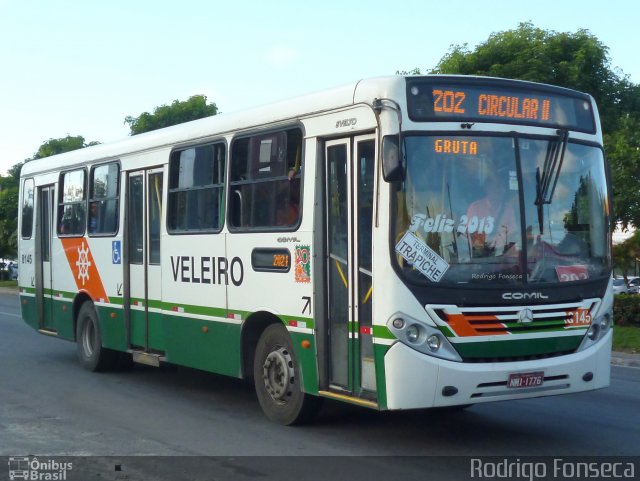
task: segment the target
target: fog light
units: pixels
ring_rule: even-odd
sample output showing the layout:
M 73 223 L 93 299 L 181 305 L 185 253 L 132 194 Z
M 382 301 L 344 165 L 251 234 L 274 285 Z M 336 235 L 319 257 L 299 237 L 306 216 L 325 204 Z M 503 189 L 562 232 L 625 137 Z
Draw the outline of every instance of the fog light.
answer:
M 599 330 L 599 326 L 596 324 L 592 324 L 588 330 L 587 335 L 590 340 L 596 340 L 598 336 Z
M 439 336 L 435 335 L 431 335 L 427 340 L 427 342 L 428 346 L 431 351 L 436 351 L 440 348 L 441 344 L 441 342 Z
M 452 386 L 445 386 L 442 391 L 442 395 L 446 397 L 452 396 L 458 393 L 458 389 L 456 387 Z
M 406 333 L 408 341 L 412 343 L 416 343 L 419 340 L 420 336 L 420 328 L 417 324 L 413 324 L 407 328 Z
M 404 320 L 400 318 L 397 318 L 393 320 L 392 324 L 394 328 L 399 329 L 403 329 L 405 325 L 405 321 Z

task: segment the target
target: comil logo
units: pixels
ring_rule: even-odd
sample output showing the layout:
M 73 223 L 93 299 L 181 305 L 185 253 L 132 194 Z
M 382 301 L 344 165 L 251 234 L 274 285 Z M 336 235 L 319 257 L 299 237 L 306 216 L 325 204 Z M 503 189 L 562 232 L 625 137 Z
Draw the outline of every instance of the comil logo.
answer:
M 44 461 L 40 460 L 36 457 L 31 458 L 14 456 L 9 458 L 9 476 L 10 480 L 20 480 L 18 479 L 37 481 L 65 481 L 67 478 L 67 471 L 71 471 L 73 467 L 71 462 L 61 462 L 49 459 Z
M 518 292 L 507 292 L 502 294 L 502 298 L 506 300 L 517 300 L 540 299 L 547 299 L 549 297 L 540 292 L 524 292 L 526 293 Z

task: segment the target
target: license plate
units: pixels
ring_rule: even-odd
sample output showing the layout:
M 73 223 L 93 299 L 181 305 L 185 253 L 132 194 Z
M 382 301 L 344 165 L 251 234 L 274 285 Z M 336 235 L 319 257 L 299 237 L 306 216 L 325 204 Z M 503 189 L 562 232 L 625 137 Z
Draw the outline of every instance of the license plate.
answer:
M 538 387 L 542 385 L 544 381 L 544 372 L 540 371 L 539 372 L 517 373 L 509 375 L 507 386 L 509 388 L 523 388 Z

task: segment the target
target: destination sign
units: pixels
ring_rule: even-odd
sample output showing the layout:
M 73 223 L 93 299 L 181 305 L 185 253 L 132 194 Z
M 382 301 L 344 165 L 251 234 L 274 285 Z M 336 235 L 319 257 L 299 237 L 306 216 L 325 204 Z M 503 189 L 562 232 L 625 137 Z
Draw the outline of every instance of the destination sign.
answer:
M 530 90 L 519 84 L 509 84 L 501 82 L 494 84 L 487 82 L 483 85 L 442 82 L 437 79 L 417 79 L 407 79 L 407 98 L 410 118 L 415 121 L 499 122 L 555 127 L 588 132 L 595 132 L 594 116 L 587 96 L 569 91 L 565 94 L 558 89 L 546 89 L 533 86 Z

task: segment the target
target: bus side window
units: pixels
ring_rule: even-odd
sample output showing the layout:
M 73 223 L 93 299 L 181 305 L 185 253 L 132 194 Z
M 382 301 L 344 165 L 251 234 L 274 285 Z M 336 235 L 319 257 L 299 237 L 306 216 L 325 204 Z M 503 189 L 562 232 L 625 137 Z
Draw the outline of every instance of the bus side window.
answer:
M 90 236 L 95 235 L 115 235 L 118 230 L 119 206 L 119 189 L 120 167 L 119 162 L 110 162 L 112 163 L 96 166 L 91 169 L 89 193 L 89 201 L 88 232 Z
M 31 238 L 33 230 L 34 208 L 34 181 L 32 177 L 24 181 L 22 193 L 23 199 L 22 198 L 21 235 L 23 239 L 27 239 Z
M 168 226 L 169 233 L 190 232 L 216 232 L 222 228 L 224 217 L 224 187 L 226 152 L 226 146 L 222 143 L 216 143 L 172 152 L 169 171 Z
M 296 128 L 283 131 L 273 132 L 235 140 L 232 145 L 232 162 L 230 184 L 231 193 L 230 200 L 230 227 L 245 229 L 277 229 L 290 230 L 298 225 L 300 218 L 300 179 L 302 168 L 302 131 Z
M 86 171 L 82 169 L 72 171 L 68 171 L 61 174 L 60 182 L 61 188 L 59 192 L 58 215 L 58 234 L 65 236 L 80 236 L 84 235 L 86 222 Z

